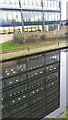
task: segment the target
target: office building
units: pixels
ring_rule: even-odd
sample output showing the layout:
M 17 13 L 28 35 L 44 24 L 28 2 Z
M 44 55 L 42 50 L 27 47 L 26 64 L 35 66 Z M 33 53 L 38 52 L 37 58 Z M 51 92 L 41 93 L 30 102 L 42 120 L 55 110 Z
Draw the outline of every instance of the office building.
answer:
M 31 32 L 29 31 L 43 31 L 41 30 L 47 31 L 58 30 L 60 29 L 61 17 L 61 0 L 10 0 L 4 1 L 6 0 L 0 0 L 0 33 L 4 32 L 7 33 L 14 32 L 12 31 L 16 29 L 20 32 L 23 31 L 27 32 L 27 31 Z

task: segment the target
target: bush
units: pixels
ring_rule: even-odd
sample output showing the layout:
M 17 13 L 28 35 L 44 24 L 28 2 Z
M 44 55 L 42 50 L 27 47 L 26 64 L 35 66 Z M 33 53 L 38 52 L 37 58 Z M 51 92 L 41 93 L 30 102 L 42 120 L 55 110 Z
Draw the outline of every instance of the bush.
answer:
M 40 35 L 40 37 L 43 41 L 45 38 L 45 34 L 41 34 L 43 35 Z
M 26 41 L 27 42 L 33 42 L 37 41 L 38 37 L 38 35 L 28 35 Z
M 13 37 L 14 42 L 16 43 L 20 43 L 20 44 L 25 42 L 24 36 L 21 34 L 14 34 Z

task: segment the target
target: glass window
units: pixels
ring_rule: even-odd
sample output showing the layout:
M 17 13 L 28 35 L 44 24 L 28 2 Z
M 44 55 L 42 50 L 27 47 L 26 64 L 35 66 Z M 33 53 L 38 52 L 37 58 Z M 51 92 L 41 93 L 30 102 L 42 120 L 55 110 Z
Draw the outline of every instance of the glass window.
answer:
M 16 18 L 17 12 L 15 11 L 13 11 L 12 15 L 12 19 L 16 20 Z
M 29 5 L 33 5 L 33 0 L 29 0 Z
M 36 21 L 35 16 L 36 18 L 36 12 L 34 12 L 34 21 Z
M 48 7 L 50 7 L 50 1 L 48 1 Z
M 25 5 L 25 1 L 24 0 L 20 0 L 21 4 L 21 6 Z
M 44 1 L 44 6 L 47 7 L 47 0 Z
M 52 1 L 50 1 L 50 7 L 52 7 Z
M 56 8 L 56 0 L 54 3 L 54 7 Z
M 26 21 L 28 21 L 28 12 L 25 12 L 26 16 L 25 14 Z M 24 17 L 23 16 L 23 18 L 24 18 Z
M 53 1 L 51 1 L 51 7 L 53 7 Z
M 58 12 L 57 14 L 57 21 L 58 19 Z
M 58 20 L 60 20 L 60 13 L 58 13 L 57 18 L 58 16 Z
M 46 13 L 44 13 L 44 19 L 46 22 Z
M 0 3 L 3 4 L 4 4 L 5 0 L 0 0 Z
M 0 21 L 2 18 L 2 11 L 0 9 Z
M 41 6 L 41 0 L 37 0 L 37 4 L 36 2 L 37 6 Z
M 36 6 L 36 0 L 33 0 L 33 5 Z
M 27 13 L 26 12 L 22 12 L 23 14 L 23 21 L 26 22 L 27 20 Z
M 51 15 L 51 21 L 54 21 L 53 14 L 52 12 Z
M 41 21 L 42 21 L 42 12 L 39 12 L 39 15 L 38 20 Z
M 9 4 L 11 4 L 11 0 L 9 0 Z
M 47 8 L 48 6 L 48 0 L 47 1 Z
M 7 12 L 6 11 L 2 11 L 2 19 L 5 20 L 7 19 Z
M 55 4 L 55 3 L 53 0 L 53 8 Z
M 35 21 L 38 21 L 39 16 L 38 12 L 35 12 Z
M 54 14 L 53 12 L 52 16 L 53 22 L 54 20 Z
M 35 12 L 31 12 L 31 21 L 34 21 L 35 20 L 34 16 L 35 18 L 34 13 Z
M 45 20 L 48 21 L 48 13 L 46 13 L 45 16 Z
M 8 11 L 7 14 L 7 19 L 12 21 L 12 14 L 14 14 L 10 11 Z
M 57 13 L 55 13 L 55 19 L 57 22 Z
M 55 20 L 55 12 L 54 14 L 54 22 Z
M 4 3 L 2 2 L 4 1 L 0 0 L 0 4 Z
M 49 13 L 49 21 L 51 21 L 51 13 Z
M 25 5 L 28 5 L 28 0 L 25 0 Z
M 57 2 L 57 8 L 59 8 L 59 2 Z
M 10 4 L 10 0 L 5 0 L 5 4 Z
M 15 5 L 19 5 L 19 1 L 17 0 L 13 0 L 15 1 Z
M 28 12 L 27 21 L 31 21 L 31 12 Z
M 13 4 L 15 4 L 15 0 L 10 0 L 11 4 L 15 5 Z
M 21 13 L 19 12 L 17 12 L 18 17 L 17 20 L 19 22 L 21 22 Z
M 47 13 L 47 21 L 49 21 L 49 13 Z

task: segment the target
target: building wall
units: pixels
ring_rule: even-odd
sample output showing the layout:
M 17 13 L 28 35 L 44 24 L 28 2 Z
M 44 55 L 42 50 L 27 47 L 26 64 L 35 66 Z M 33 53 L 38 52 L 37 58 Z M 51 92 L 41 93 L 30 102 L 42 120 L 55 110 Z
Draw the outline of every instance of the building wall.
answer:
M 20 0 L 20 2 L 19 4 L 19 0 L 10 0 L 4 1 L 6 0 L 0 0 L 0 27 L 1 25 L 1 24 L 6 27 L 6 26 L 9 27 L 7 26 L 11 27 L 10 26 L 14 27 L 13 26 L 17 27 L 17 26 L 21 29 L 19 26 L 23 25 L 22 24 L 21 22 L 22 20 L 24 24 L 24 28 L 28 27 L 27 26 L 31 27 L 31 26 L 33 27 L 37 25 L 38 25 L 40 31 L 41 30 L 43 29 L 40 29 L 40 24 L 42 28 L 43 16 L 43 8 L 44 10 L 44 19 L 45 23 L 43 24 L 47 25 L 46 24 L 48 25 L 48 29 L 45 29 L 45 31 L 54 30 L 52 29 L 58 29 L 58 28 L 59 21 L 58 23 L 56 22 L 61 20 L 60 19 L 60 0 L 43 0 L 43 4 L 42 5 L 41 0 Z M 22 14 L 23 18 L 21 20 L 21 11 L 20 11 L 22 8 Z M 53 25 L 57 25 L 57 28 L 55 26 Z M 40 22 L 39 24 L 36 22 Z M 53 23 L 50 22 L 53 21 Z M 50 26 L 51 28 L 51 29 L 49 28 Z M 10 27 L 9 29 L 11 29 Z

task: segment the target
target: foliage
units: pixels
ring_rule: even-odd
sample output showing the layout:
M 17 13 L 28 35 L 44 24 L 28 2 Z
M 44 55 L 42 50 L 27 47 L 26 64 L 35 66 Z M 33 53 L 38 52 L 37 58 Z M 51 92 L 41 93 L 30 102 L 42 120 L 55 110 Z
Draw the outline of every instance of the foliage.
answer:
M 30 41 L 28 42 L 34 42 L 38 40 L 38 35 L 36 34 L 33 35 L 33 34 L 29 35 L 28 35 L 26 39 L 26 42 Z
M 17 43 L 24 43 L 25 39 L 23 34 L 14 34 L 13 37 L 14 42 Z
M 43 41 L 45 38 L 45 34 L 41 34 L 43 35 L 40 35 L 40 37 Z

